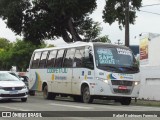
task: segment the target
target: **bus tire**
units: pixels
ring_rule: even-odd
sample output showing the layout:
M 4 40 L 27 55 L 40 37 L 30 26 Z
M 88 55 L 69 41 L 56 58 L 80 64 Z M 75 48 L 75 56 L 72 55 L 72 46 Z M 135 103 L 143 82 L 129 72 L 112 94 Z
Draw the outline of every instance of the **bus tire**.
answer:
M 44 87 L 43 94 L 44 99 L 53 100 L 55 99 L 56 95 L 54 93 L 48 92 L 48 86 L 47 85 Z
M 121 105 L 130 105 L 131 101 L 131 97 L 125 97 L 120 100 Z
M 29 90 L 29 95 L 31 96 L 35 96 L 35 90 Z
M 84 88 L 82 92 L 82 101 L 85 103 L 92 103 L 93 101 L 93 99 L 91 95 L 90 94 L 89 87 L 87 86 L 85 87 Z

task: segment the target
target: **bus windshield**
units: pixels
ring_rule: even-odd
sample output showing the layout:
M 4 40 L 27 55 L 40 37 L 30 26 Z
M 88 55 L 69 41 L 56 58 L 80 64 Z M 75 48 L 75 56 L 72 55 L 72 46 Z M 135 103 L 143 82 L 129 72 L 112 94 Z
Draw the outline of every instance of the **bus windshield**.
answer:
M 110 47 L 103 45 L 101 46 L 95 46 L 95 52 L 96 66 L 101 69 L 105 70 L 106 69 L 110 71 L 121 72 L 139 72 L 139 69 L 133 54 L 131 50 L 124 47 Z

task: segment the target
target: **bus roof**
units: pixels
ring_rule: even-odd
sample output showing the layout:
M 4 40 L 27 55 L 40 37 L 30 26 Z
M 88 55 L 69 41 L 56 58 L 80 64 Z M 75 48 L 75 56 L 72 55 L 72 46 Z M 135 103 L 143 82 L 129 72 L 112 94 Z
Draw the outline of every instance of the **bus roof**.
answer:
M 89 45 L 90 46 L 97 45 L 95 46 L 105 45 L 114 47 L 127 48 L 129 47 L 117 45 L 108 43 L 96 42 L 81 42 L 79 41 L 77 42 L 66 44 L 64 44 L 59 46 L 47 48 L 36 49 L 34 52 L 42 51 L 46 51 L 50 50 L 59 49 L 67 48 L 78 47 Z

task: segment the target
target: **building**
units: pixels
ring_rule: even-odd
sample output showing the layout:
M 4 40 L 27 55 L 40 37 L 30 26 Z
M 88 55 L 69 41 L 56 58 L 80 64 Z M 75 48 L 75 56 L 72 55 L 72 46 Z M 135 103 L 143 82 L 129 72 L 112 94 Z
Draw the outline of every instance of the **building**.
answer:
M 160 100 L 160 93 L 159 95 L 160 87 L 160 51 L 160 34 L 157 34 L 149 33 L 140 37 L 140 63 L 141 81 L 141 86 L 139 98 L 143 99 L 154 100 Z

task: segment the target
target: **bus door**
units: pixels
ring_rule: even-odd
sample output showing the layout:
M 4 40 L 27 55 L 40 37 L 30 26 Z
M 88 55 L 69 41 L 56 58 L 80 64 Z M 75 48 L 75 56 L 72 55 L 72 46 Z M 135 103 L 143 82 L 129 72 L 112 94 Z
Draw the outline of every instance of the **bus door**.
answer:
M 73 70 L 72 85 L 72 94 L 77 94 L 78 96 L 81 92 L 80 86 L 82 81 L 84 80 L 93 79 L 94 72 L 93 67 L 94 69 L 93 58 L 91 54 L 89 59 L 89 51 L 90 51 L 87 46 L 86 48 L 84 47 L 79 47 L 81 48 L 77 48 L 75 54 L 73 66 Z

